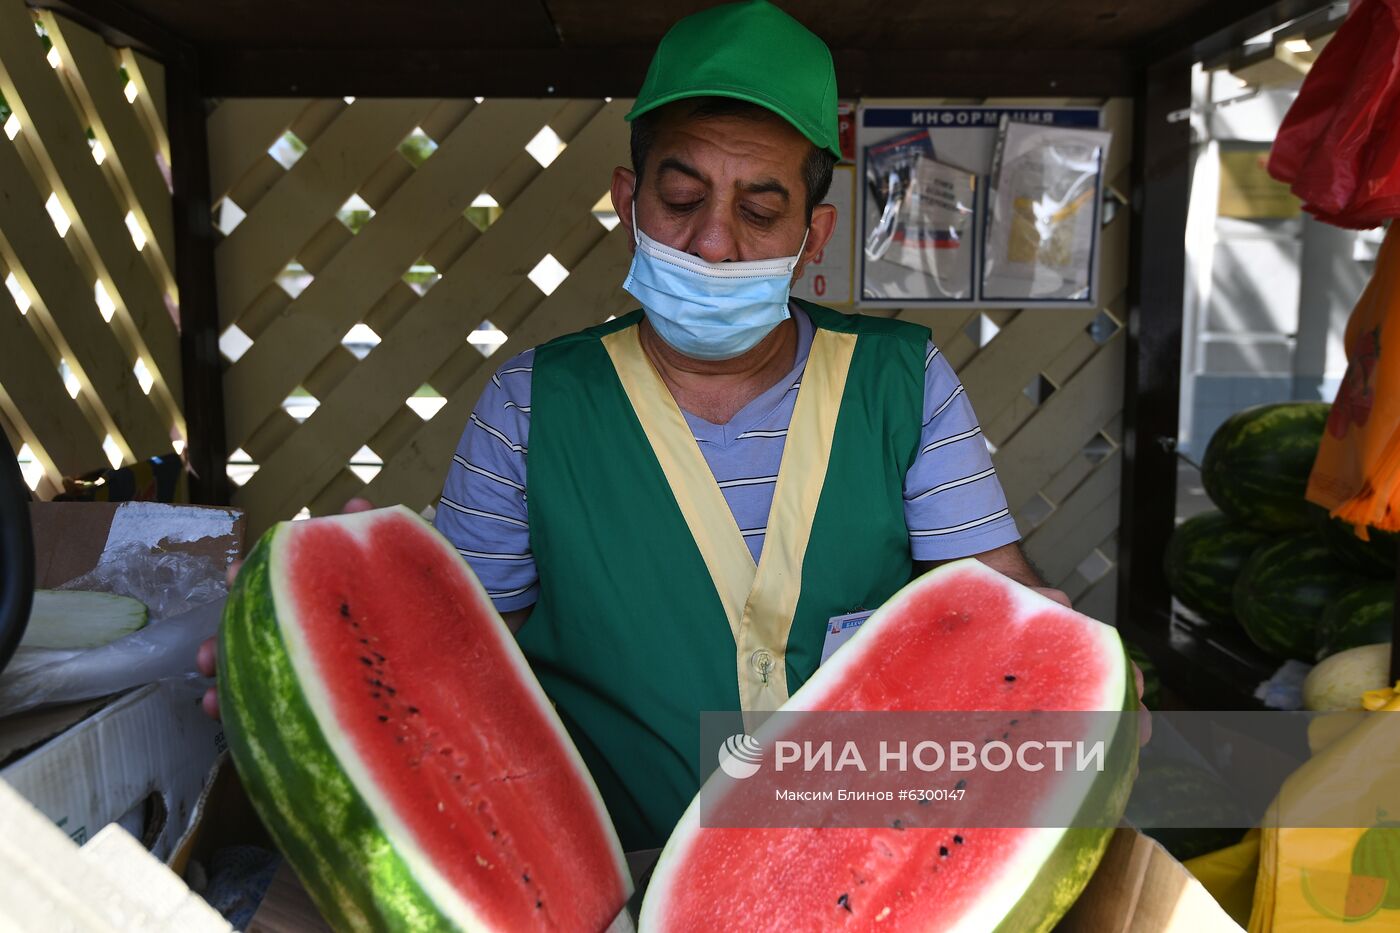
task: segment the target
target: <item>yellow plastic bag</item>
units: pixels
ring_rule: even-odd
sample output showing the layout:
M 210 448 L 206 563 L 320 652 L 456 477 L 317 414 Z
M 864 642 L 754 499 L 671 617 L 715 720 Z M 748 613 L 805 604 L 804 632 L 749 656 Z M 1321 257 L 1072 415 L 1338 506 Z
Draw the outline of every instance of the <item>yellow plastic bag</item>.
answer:
M 1237 844 L 1186 861 L 1184 865 L 1200 882 L 1233 919 L 1242 926 L 1248 923 L 1251 914 L 1254 890 L 1259 868 L 1261 831 L 1254 828 Z
M 1249 927 L 1250 933 L 1314 933 L 1331 929 L 1368 933 L 1400 930 L 1400 715 L 1400 696 L 1394 690 L 1378 712 L 1357 715 L 1357 725 L 1321 747 L 1315 755 L 1286 780 L 1271 808 L 1259 841 L 1259 866 Z M 1342 826 L 1322 829 L 1331 818 Z M 1358 814 L 1373 815 L 1362 826 Z

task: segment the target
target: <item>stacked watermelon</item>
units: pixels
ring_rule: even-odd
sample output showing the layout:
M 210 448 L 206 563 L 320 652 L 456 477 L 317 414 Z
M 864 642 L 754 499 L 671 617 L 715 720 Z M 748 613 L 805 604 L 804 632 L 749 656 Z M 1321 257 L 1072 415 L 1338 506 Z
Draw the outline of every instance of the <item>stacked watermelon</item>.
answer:
M 1195 516 L 1179 525 L 1168 544 L 1164 567 L 1168 585 L 1179 602 L 1211 625 L 1238 625 L 1257 646 L 1278 659 L 1293 658 L 1308 662 L 1376 638 L 1390 617 L 1393 592 L 1388 595 L 1374 582 L 1394 579 L 1399 536 L 1372 532 L 1368 542 L 1357 537 L 1354 530 L 1305 500 L 1305 489 L 1331 406 L 1318 402 L 1291 402 L 1250 407 L 1228 418 L 1210 439 L 1202 466 L 1202 484 L 1218 510 Z

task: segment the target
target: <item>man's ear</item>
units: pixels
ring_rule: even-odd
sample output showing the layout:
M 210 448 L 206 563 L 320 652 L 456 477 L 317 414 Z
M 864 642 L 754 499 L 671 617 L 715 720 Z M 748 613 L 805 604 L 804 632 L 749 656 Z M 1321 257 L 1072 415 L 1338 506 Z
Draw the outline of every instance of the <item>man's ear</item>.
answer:
M 830 204 L 821 204 L 814 207 L 805 246 L 796 266 L 793 278 L 794 282 L 802 277 L 806 265 L 823 251 L 833 235 L 837 217 L 837 208 Z
M 627 231 L 627 247 L 630 253 L 634 252 L 636 239 L 633 227 L 633 205 L 636 183 L 635 173 L 630 169 L 618 165 L 613 172 L 610 193 L 613 206 L 621 223 Z

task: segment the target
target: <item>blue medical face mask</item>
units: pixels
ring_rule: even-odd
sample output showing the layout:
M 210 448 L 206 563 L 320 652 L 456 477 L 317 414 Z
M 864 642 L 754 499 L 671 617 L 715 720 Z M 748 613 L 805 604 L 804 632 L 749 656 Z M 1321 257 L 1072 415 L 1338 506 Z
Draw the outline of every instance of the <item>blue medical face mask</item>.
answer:
M 640 301 L 649 322 L 665 342 L 687 357 L 705 360 L 732 359 L 753 348 L 790 314 L 788 306 L 791 277 L 805 246 L 806 234 L 796 256 L 754 261 L 712 263 L 652 240 L 635 223 L 635 202 L 632 211 L 636 250 L 623 288 Z

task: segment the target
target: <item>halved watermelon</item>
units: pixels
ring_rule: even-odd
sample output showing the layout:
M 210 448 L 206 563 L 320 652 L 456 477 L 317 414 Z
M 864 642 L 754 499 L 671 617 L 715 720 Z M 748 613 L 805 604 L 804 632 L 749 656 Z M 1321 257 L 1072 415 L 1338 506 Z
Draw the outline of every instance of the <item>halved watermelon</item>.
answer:
M 593 782 L 520 651 L 477 580 L 450 544 L 409 510 L 398 507 L 277 525 L 258 543 L 236 579 L 224 617 L 219 658 L 220 703 L 234 761 L 258 812 L 326 918 L 339 930 L 603 930 L 622 909 L 631 891 L 622 852 Z
M 1096 814 L 1071 828 L 921 828 L 898 824 L 877 828 L 733 828 L 701 825 L 701 798 L 697 796 L 673 832 L 652 875 L 641 913 L 640 928 L 647 931 L 802 930 L 851 929 L 891 930 L 1040 931 L 1049 930 L 1076 899 L 1096 867 L 1126 802 L 1137 752 L 1135 715 L 1114 716 L 1105 769 L 1094 780 L 1068 782 L 1053 793 L 1072 812 Z M 1060 711 L 1137 709 L 1134 682 L 1117 631 L 1061 606 L 970 559 L 936 568 L 896 593 L 783 707 L 783 711 Z M 712 787 L 747 787 L 717 772 Z

